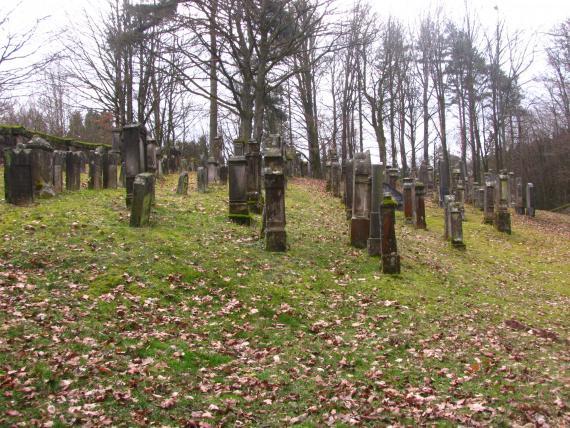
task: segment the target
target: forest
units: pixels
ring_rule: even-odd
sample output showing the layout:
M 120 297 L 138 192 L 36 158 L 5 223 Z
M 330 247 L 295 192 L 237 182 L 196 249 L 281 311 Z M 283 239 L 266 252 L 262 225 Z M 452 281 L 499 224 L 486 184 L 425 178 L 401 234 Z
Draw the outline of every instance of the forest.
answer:
M 425 8 L 411 26 L 394 17 L 380 17 L 365 0 L 344 9 L 333 0 L 160 0 L 150 1 L 110 0 L 96 10 L 73 17 L 58 35 L 60 48 L 53 52 L 41 52 L 40 28 L 49 24 L 49 18 L 14 32 L 8 25 L 13 11 L 0 9 L 0 123 L 96 142 L 109 142 L 111 129 L 135 122 L 143 124 L 164 151 L 174 147 L 205 160 L 216 136 L 223 136 L 225 158 L 231 154 L 233 139 L 262 141 L 268 134 L 278 133 L 306 157 L 313 177 L 321 177 L 329 151 L 334 147 L 342 161 L 370 148 L 384 165 L 398 166 L 404 176 L 441 156 L 463 164 L 475 181 L 481 182 L 484 171 L 508 170 L 535 184 L 539 209 L 556 209 L 570 201 L 570 19 L 561 16 L 560 24 L 538 37 L 509 29 L 508 20 L 498 16 L 494 23 L 485 23 L 466 5 L 462 19 L 450 19 L 442 7 Z M 538 61 L 546 61 L 539 76 L 530 76 L 530 68 Z M 24 97 L 20 88 L 32 87 Z

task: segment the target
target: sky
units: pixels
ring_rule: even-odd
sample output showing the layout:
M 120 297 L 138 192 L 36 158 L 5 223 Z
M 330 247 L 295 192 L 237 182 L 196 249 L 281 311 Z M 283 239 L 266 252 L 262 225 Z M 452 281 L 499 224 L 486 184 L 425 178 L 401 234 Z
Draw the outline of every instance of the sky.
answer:
M 398 18 L 406 25 L 413 26 L 417 21 L 419 16 L 438 6 L 442 7 L 446 16 L 458 21 L 462 19 L 466 7 L 471 10 L 484 29 L 493 29 L 498 19 L 505 20 L 508 32 L 522 31 L 526 40 L 533 40 L 531 46 L 534 53 L 534 63 L 525 77 L 529 81 L 544 69 L 545 63 L 540 37 L 567 18 L 570 18 L 570 0 L 399 0 L 381 1 L 377 0 L 368 0 L 380 18 L 392 15 Z M 46 18 L 40 27 L 35 41 L 41 46 L 41 51 L 58 49 L 58 39 L 62 38 L 61 29 L 81 19 L 84 9 L 91 11 L 104 8 L 108 0 L 0 0 L 0 17 L 8 10 L 14 10 L 8 28 L 18 32 L 23 29 L 30 28 L 37 19 Z M 377 145 L 369 131 L 365 139 L 365 148 L 372 149 L 373 157 L 377 157 Z M 337 10 L 346 10 L 353 4 L 353 0 L 336 0 Z M 53 41 L 51 45 L 41 45 L 49 36 Z M 532 81 L 527 89 L 532 91 Z

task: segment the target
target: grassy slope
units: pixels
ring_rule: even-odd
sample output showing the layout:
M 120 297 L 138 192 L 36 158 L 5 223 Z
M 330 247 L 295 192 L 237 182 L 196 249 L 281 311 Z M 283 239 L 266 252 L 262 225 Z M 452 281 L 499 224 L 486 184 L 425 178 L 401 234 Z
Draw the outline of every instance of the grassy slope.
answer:
M 266 254 L 255 227 L 247 228 L 226 222 L 227 190 L 218 188 L 204 195 L 195 193 L 195 176 L 189 197 L 174 195 L 176 176 L 160 183 L 151 229 L 129 229 L 123 190 L 69 193 L 26 209 L 0 205 L 0 425 L 34 420 L 63 426 L 72 423 L 181 425 L 195 423 L 279 426 L 297 423 L 304 426 L 359 423 L 377 426 L 389 423 L 504 424 L 547 421 L 554 425 L 568 423 L 569 380 L 570 226 L 569 218 L 540 212 L 534 221 L 514 216 L 512 236 L 503 235 L 480 223 L 481 213 L 469 209 L 464 231 L 467 251 L 453 250 L 441 239 L 442 221 L 440 209 L 428 207 L 428 231 L 415 231 L 398 219 L 398 242 L 402 255 L 402 276 L 386 277 L 379 272 L 379 261 L 347 246 L 347 225 L 340 202 L 323 193 L 318 182 L 291 182 L 287 196 L 287 228 L 290 251 L 285 254 Z

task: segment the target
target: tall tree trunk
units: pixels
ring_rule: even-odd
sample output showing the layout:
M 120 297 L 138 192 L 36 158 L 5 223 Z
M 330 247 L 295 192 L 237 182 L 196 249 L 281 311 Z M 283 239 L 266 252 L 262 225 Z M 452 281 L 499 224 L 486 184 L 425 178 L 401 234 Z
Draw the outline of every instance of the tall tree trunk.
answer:
M 218 112 L 217 89 L 217 46 L 216 29 L 217 0 L 211 0 L 211 7 L 212 11 L 210 17 L 210 68 L 209 72 L 210 84 L 210 100 L 209 123 L 209 144 L 211 152 L 213 152 L 214 144 L 214 140 L 217 136 L 218 130 Z M 214 153 L 214 156 L 219 155 Z

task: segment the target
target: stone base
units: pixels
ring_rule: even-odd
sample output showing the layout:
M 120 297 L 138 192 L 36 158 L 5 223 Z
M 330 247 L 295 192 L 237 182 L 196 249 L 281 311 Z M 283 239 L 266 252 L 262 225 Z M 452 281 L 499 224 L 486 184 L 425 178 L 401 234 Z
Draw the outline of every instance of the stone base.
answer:
M 367 248 L 369 256 L 380 256 L 381 254 L 381 248 L 382 240 L 379 238 L 369 238 L 367 244 Z
M 495 220 L 494 225 L 497 230 L 504 233 L 511 234 L 511 219 L 509 211 L 500 211 L 495 214 Z
M 366 218 L 352 218 L 351 222 L 350 231 L 350 236 L 351 246 L 362 249 L 367 248 L 370 226 L 370 220 Z
M 265 250 L 273 252 L 285 252 L 287 248 L 286 247 L 286 230 L 266 230 L 265 235 Z
M 451 240 L 451 244 L 454 248 L 463 250 L 466 249 L 466 245 L 462 242 L 464 241 L 457 241 Z
M 400 274 L 400 256 L 395 253 L 386 255 L 382 255 L 382 272 L 385 274 Z
M 233 222 L 238 224 L 251 225 L 251 218 L 248 207 L 247 203 L 230 203 L 229 208 L 229 219 Z

